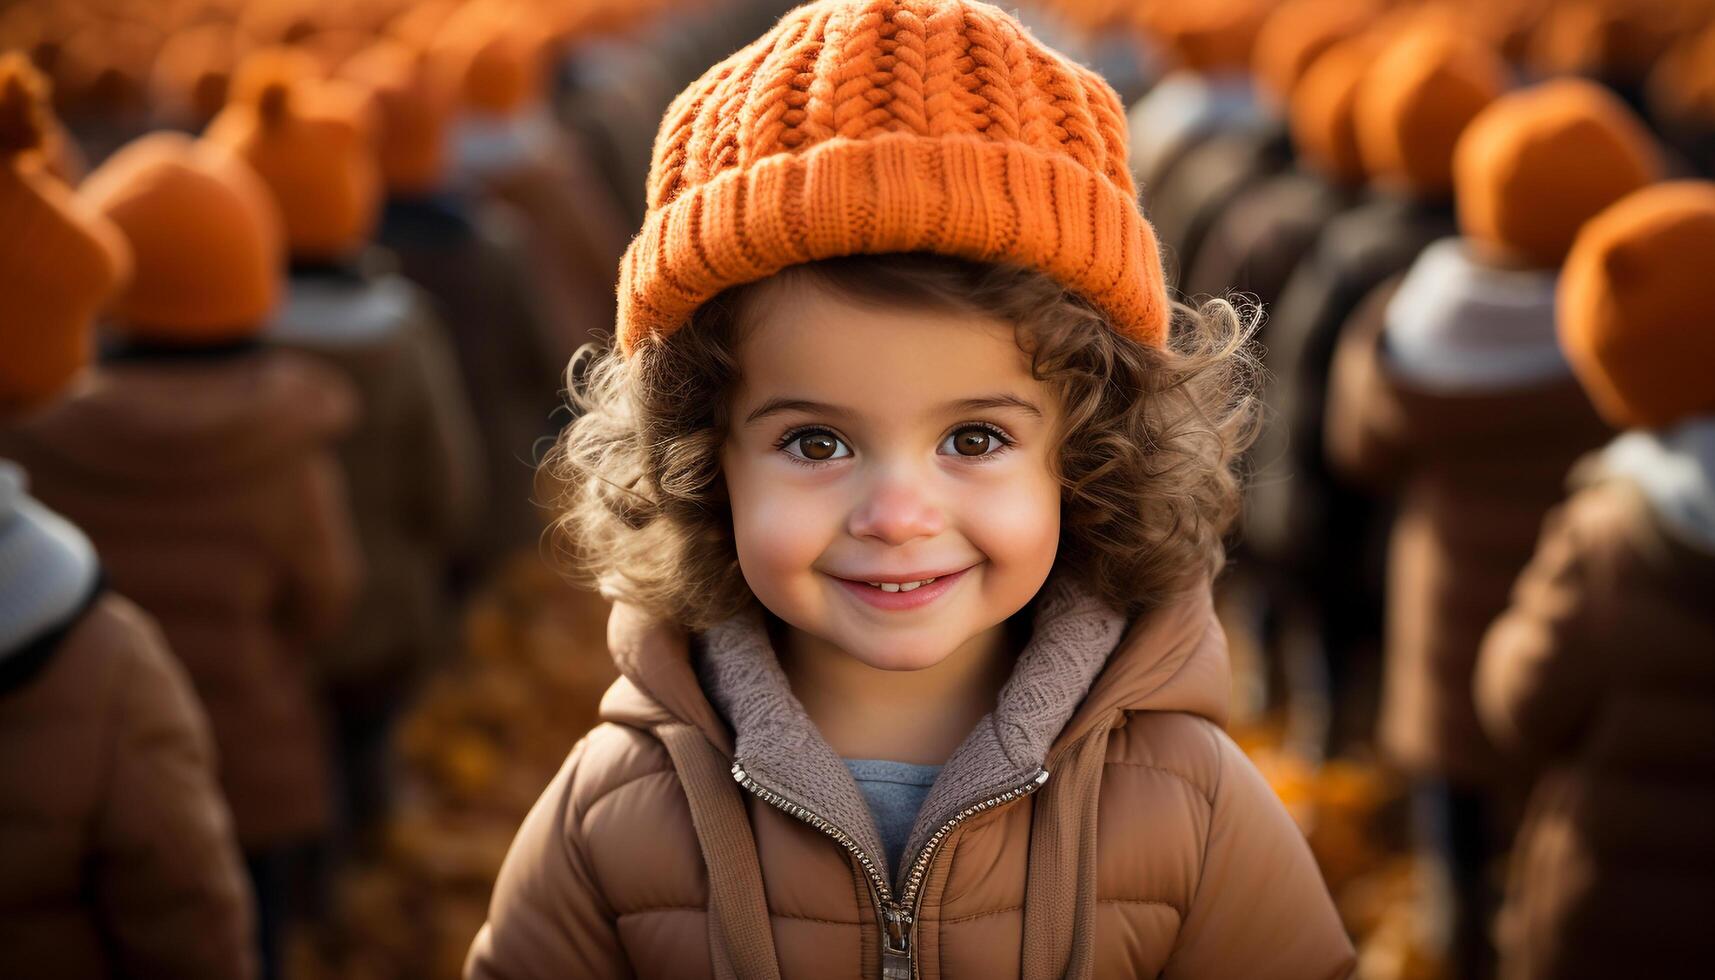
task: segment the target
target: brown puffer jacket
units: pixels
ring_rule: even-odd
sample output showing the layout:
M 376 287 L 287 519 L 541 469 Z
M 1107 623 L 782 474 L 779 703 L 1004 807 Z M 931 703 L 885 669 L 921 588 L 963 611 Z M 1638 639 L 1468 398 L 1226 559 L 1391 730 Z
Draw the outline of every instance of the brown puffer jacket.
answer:
M 1715 797 L 1715 553 L 1695 550 L 1668 532 L 1634 483 L 1608 478 L 1582 490 L 1552 516 L 1508 609 L 1484 641 L 1475 693 L 1484 722 L 1499 745 L 1517 750 L 1542 768 L 1517 841 L 1500 934 L 1503 976 L 1514 979 L 1700 976 L 1715 959 L 1715 935 L 1707 922 L 1715 901 L 1715 839 L 1708 824 Z
M 366 570 L 363 591 L 346 626 L 319 657 L 323 681 L 338 698 L 366 702 L 398 697 L 438 654 L 449 651 L 452 628 L 444 596 L 451 564 L 467 540 L 482 498 L 481 451 L 470 406 L 444 326 L 430 312 L 425 295 L 401 276 L 370 276 L 354 268 L 330 267 L 294 272 L 285 305 L 268 328 L 268 341 L 313 355 L 339 370 L 354 386 L 362 402 L 361 416 L 339 449 Z
M 115 976 L 229 980 L 253 976 L 250 899 L 227 809 L 215 786 L 213 750 L 206 721 L 181 670 L 148 617 L 128 601 L 106 593 L 75 622 L 33 671 L 0 691 L 0 976 L 46 980 L 96 980 Z
M 1394 496 L 1397 508 L 1388 555 L 1384 686 L 1378 739 L 1391 758 L 1411 772 L 1480 785 L 1497 777 L 1500 760 L 1478 724 L 1470 686 L 1484 630 L 1505 609 L 1512 583 L 1529 560 L 1545 513 L 1563 498 L 1567 473 L 1579 456 L 1602 443 L 1610 435 L 1571 376 L 1516 390 L 1451 394 L 1416 386 L 1391 370 L 1382 347 L 1386 307 L 1398 285 L 1397 280 L 1380 288 L 1345 327 L 1333 363 L 1326 418 L 1325 448 L 1333 469 Z
M 887 876 L 876 832 L 850 775 L 793 698 L 756 612 L 699 637 L 694 655 L 683 634 L 620 605 L 609 622 L 610 647 L 623 675 L 602 701 L 603 723 L 580 742 L 521 829 L 496 885 L 489 918 L 470 953 L 466 976 L 480 980 L 562 977 L 927 978 L 1081 977 L 1318 978 L 1347 976 L 1354 956 L 1303 837 L 1252 765 L 1220 729 L 1230 691 L 1225 642 L 1206 586 L 1130 628 L 1089 599 L 1066 593 L 1040 600 L 1032 639 L 993 711 L 950 758 L 924 804 L 898 875 Z
M 353 424 L 356 398 L 344 378 L 298 353 L 258 348 L 217 354 L 141 357 L 105 364 L 89 385 L 0 433 L 0 454 L 24 465 L 39 499 L 78 525 L 93 541 L 114 586 L 158 619 L 176 656 L 184 663 L 212 722 L 219 757 L 221 786 L 231 805 L 241 844 L 248 850 L 288 842 L 321 832 L 329 816 L 328 765 L 308 671 L 308 648 L 340 628 L 359 582 L 361 567 L 340 470 L 330 447 Z

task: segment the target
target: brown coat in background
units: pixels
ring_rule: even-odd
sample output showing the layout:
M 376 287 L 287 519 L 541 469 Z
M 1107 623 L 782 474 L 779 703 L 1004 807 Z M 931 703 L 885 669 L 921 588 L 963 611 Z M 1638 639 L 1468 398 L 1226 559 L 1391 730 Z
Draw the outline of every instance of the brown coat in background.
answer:
M 327 644 L 320 663 L 323 679 L 335 692 L 357 697 L 392 694 L 404 688 L 442 652 L 450 652 L 454 627 L 445 596 L 450 564 L 466 546 L 483 496 L 481 449 L 472 412 L 444 325 L 434 317 L 421 291 L 400 276 L 369 276 L 355 269 L 331 267 L 293 274 L 286 306 L 269 326 L 266 338 L 275 345 L 308 353 L 334 367 L 353 384 L 361 401 L 361 415 L 338 448 L 365 567 L 363 591 L 345 628 Z
M 308 671 L 308 647 L 340 629 L 359 580 L 360 564 L 341 474 L 330 447 L 351 426 L 356 409 L 353 391 L 337 374 L 298 354 L 259 348 L 130 357 L 103 366 L 88 386 L 0 433 L 0 453 L 28 469 L 36 497 L 77 524 L 93 541 L 114 586 L 158 618 L 173 651 L 186 666 L 213 725 L 221 781 L 245 850 L 292 843 L 323 831 L 329 815 L 328 765 Z
M 214 783 L 214 751 L 206 720 L 182 671 L 149 618 L 127 600 L 105 593 L 73 624 L 33 672 L 0 689 L 0 938 L 0 976 L 44 980 L 103 980 L 112 976 L 231 980 L 253 976 L 250 899 L 227 809 Z
M 1582 490 L 1552 516 L 1508 610 L 1494 625 L 1483 645 L 1475 695 L 1487 730 L 1500 743 L 1542 766 L 1514 851 L 1513 868 L 1501 930 L 1503 975 L 1515 979 L 1699 975 L 1715 958 L 1715 934 L 1707 923 L 1715 901 L 1715 839 L 1709 828 L 1715 809 L 1715 556 L 1675 540 L 1631 481 L 1610 478 Z
M 1579 456 L 1602 443 L 1609 434 L 1573 377 L 1524 389 L 1449 395 L 1416 387 L 1390 371 L 1382 345 L 1385 308 L 1396 287 L 1389 284 L 1372 296 L 1347 327 L 1335 355 L 1328 397 L 1326 449 L 1334 470 L 1394 495 L 1397 507 L 1388 560 L 1385 676 L 1378 737 L 1383 750 L 1413 774 L 1438 776 L 1468 785 L 1483 785 L 1497 776 L 1498 758 L 1479 726 L 1470 689 L 1478 650 L 1487 627 L 1505 608 L 1512 583 L 1529 560 L 1545 513 L 1563 498 L 1567 472 Z

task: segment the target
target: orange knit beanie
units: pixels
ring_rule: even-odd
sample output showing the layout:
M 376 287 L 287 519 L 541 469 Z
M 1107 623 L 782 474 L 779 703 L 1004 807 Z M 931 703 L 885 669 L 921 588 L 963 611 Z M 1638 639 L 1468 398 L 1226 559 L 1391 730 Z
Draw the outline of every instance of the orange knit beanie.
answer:
M 1267 15 L 1270 4 L 1264 0 L 1200 0 L 1196 3 L 1144 5 L 1135 16 L 1137 25 L 1169 52 L 1177 66 L 1197 71 L 1241 70 L 1249 67 L 1259 28 Z
M 359 249 L 370 239 L 379 211 L 382 184 L 368 123 L 353 102 L 327 90 L 328 83 L 317 82 L 315 64 L 304 54 L 288 48 L 257 52 L 240 67 L 230 104 L 210 123 L 204 140 L 232 150 L 251 165 L 273 194 L 285 223 L 288 248 L 296 259 L 338 259 Z
M 644 225 L 623 256 L 619 282 L 617 338 L 623 352 L 677 329 L 699 306 L 726 288 L 766 278 L 789 266 L 846 255 L 921 251 L 1036 268 L 1098 306 L 1116 330 L 1149 345 L 1163 343 L 1170 311 L 1153 231 L 1141 215 L 1126 158 L 1126 120 L 1119 98 L 1097 74 L 1042 45 L 1000 9 L 974 0 L 819 0 L 790 11 L 764 36 L 715 66 L 673 101 L 655 142 Z
M 0 412 L 29 407 L 50 399 L 91 359 L 93 330 L 92 317 L 129 274 L 130 254 L 120 231 L 78 201 L 66 186 L 47 171 L 41 147 L 50 130 L 46 82 L 20 53 L 0 55 L 0 229 L 0 294 L 6 309 L 0 316 Z
M 1252 67 L 1259 89 L 1277 103 L 1286 105 L 1298 83 L 1313 62 L 1333 44 L 1358 34 L 1377 17 L 1375 0 L 1288 0 L 1276 8 L 1261 25 L 1254 47 Z
M 453 111 L 453 94 L 440 75 L 431 70 L 426 56 L 409 45 L 384 37 L 351 58 L 338 71 L 338 76 L 368 90 L 378 107 L 378 151 L 383 180 L 391 193 L 417 196 L 431 192 L 443 183 L 447 161 L 448 130 Z
M 1715 363 L 1715 291 L 1709 288 L 1709 257 L 1715 254 L 1715 183 L 1698 180 L 1659 184 L 1633 193 L 1600 213 L 1580 230 L 1558 284 L 1557 311 L 1561 342 L 1574 369 L 1599 411 L 1616 427 L 1667 427 L 1687 417 L 1715 412 L 1715 389 L 1710 370 Z
M 1457 139 L 1470 120 L 1508 87 L 1508 68 L 1497 53 L 1484 44 L 1463 33 L 1428 25 L 1403 32 L 1385 45 L 1356 96 L 1355 115 L 1357 142 L 1364 168 L 1375 181 L 1424 196 L 1440 197 L 1451 190 L 1453 152 Z
M 1657 62 L 1647 82 L 1651 113 L 1670 125 L 1689 125 L 1704 128 L 1715 127 L 1715 23 L 1708 28 L 1681 39 Z
M 514 15 L 512 11 L 491 4 L 473 3 L 457 11 L 442 24 L 430 49 L 441 72 L 451 82 L 462 107 L 495 116 L 508 116 L 544 98 L 548 79 L 548 34 L 538 25 Z
M 1311 64 L 1294 89 L 1288 108 L 1288 122 L 1293 144 L 1306 163 L 1330 179 L 1343 184 L 1362 184 L 1367 174 L 1358 144 L 1355 112 L 1359 90 L 1363 86 L 1369 69 L 1384 45 L 1380 35 L 1372 31 L 1336 42 Z
M 1660 169 L 1658 150 L 1641 121 L 1612 94 L 1592 82 L 1564 78 L 1505 95 L 1478 114 L 1457 141 L 1454 158 L 1454 181 L 1458 219 L 1463 235 L 1546 268 L 1559 266 L 1580 226 L 1601 209 L 1654 179 Z
M 1627 84 L 1642 80 L 1653 63 L 1683 28 L 1681 7 L 1691 6 L 1662 0 L 1555 0 L 1544 12 L 1528 44 L 1526 58 L 1531 67 L 1540 75 L 1579 74 Z
M 226 102 L 233 67 L 238 58 L 239 42 L 235 31 L 228 24 L 204 23 L 175 32 L 167 38 L 156 55 L 149 81 L 150 95 L 155 118 L 200 129 Z
M 80 196 L 118 225 L 130 244 L 136 262 L 133 281 L 116 306 L 116 329 L 134 337 L 176 344 L 218 343 L 251 337 L 261 330 L 278 297 L 283 271 L 283 234 L 279 215 L 264 183 L 248 165 L 229 151 L 176 133 L 157 132 L 137 139 L 110 157 L 80 188 Z

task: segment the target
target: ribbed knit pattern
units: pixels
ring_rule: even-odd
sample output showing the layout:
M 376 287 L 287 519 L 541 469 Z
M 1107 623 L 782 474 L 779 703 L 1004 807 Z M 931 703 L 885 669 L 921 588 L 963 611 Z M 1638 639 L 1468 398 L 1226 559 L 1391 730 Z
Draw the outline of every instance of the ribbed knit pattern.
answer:
M 1169 311 L 1155 238 L 1139 209 L 1126 161 L 1127 129 L 1119 98 L 1098 75 L 1044 46 L 1001 9 L 971 0 L 821 0 L 793 10 L 762 37 L 710 69 L 671 104 L 655 141 L 644 226 L 625 252 L 620 274 L 617 334 L 622 352 L 676 330 L 703 303 L 729 287 L 763 279 L 794 264 L 847 255 L 921 251 L 1038 268 L 1099 307 L 1118 331 L 1150 345 L 1163 342 Z

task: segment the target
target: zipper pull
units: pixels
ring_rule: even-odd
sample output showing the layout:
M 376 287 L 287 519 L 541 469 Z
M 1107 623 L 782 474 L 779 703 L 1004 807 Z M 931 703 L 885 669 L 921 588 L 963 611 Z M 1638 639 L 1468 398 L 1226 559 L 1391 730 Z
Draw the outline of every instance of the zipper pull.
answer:
M 910 980 L 912 972 L 910 941 L 910 912 L 902 908 L 890 906 L 884 910 L 885 932 L 883 936 L 882 957 L 882 980 Z

